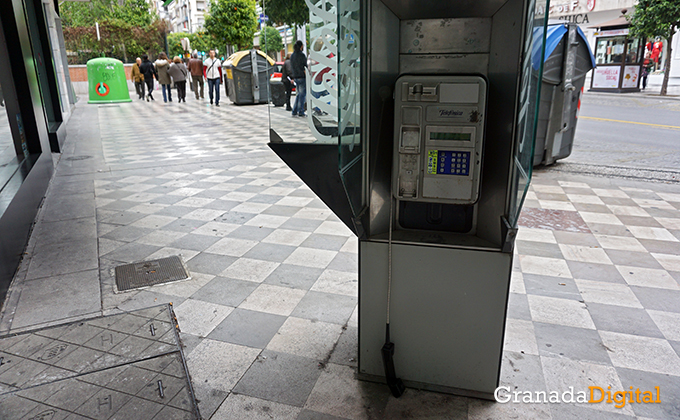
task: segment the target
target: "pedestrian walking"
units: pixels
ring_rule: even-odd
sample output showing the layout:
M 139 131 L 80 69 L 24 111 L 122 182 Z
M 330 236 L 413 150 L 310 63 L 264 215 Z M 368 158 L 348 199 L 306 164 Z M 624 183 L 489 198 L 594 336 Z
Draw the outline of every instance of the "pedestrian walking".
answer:
M 139 99 L 143 100 L 145 95 L 144 88 L 144 75 L 141 73 L 140 68 L 142 61 L 140 57 L 136 57 L 136 62 L 132 65 L 131 78 L 134 84 Z
M 647 65 L 643 65 L 642 72 L 642 89 L 644 90 L 646 89 L 649 72 L 649 68 Z
M 192 89 L 194 93 L 197 100 L 199 99 L 199 88 L 200 90 L 200 99 L 204 99 L 204 89 L 203 66 L 203 62 L 199 59 L 197 53 L 193 53 L 192 57 L 189 62 L 189 68 L 191 76 L 191 81 Z
M 292 111 L 292 108 L 290 102 L 292 91 L 293 84 L 292 79 L 293 77 L 292 75 L 291 56 L 290 52 L 286 57 L 285 61 L 282 67 L 282 77 L 281 79 L 285 89 L 286 95 L 286 111 Z
M 291 63 L 293 77 L 296 85 L 296 99 L 292 111 L 292 116 L 298 116 L 305 117 L 306 89 L 306 75 L 307 59 L 305 55 L 302 51 L 302 41 L 298 40 L 294 45 L 294 51 L 290 59 Z
M 158 77 L 154 65 L 150 61 L 147 54 L 142 54 L 142 62 L 140 65 L 140 71 L 144 77 L 144 82 L 146 85 L 148 93 L 147 98 L 147 103 L 150 99 L 155 100 L 152 95 L 154 87 L 154 76 Z
M 203 62 L 204 70 L 204 75 L 208 82 L 210 104 L 213 104 L 213 96 L 215 99 L 215 105 L 219 107 L 220 93 L 220 84 L 222 73 L 221 65 L 222 65 L 221 61 L 215 57 L 215 50 L 209 50 L 209 58 Z
M 169 74 L 174 82 L 176 87 L 177 91 L 178 102 L 187 101 L 185 100 L 186 94 L 186 80 L 188 76 L 188 71 L 185 65 L 179 56 L 173 58 L 173 63 L 169 67 Z
M 161 86 L 164 102 L 172 102 L 171 87 L 172 80 L 168 72 L 169 68 L 169 63 L 167 59 L 167 55 L 163 52 L 161 52 L 158 59 L 154 63 L 156 70 L 156 76 L 158 81 Z

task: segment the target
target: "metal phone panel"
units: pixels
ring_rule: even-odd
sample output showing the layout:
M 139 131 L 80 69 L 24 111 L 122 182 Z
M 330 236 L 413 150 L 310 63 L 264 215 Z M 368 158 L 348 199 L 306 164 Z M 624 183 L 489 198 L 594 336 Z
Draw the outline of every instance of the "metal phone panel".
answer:
M 487 88 L 485 80 L 480 76 L 421 76 L 409 75 L 400 77 L 397 81 L 395 91 L 395 129 L 393 193 L 398 200 L 456 204 L 474 204 L 479 196 L 480 173 L 484 134 L 484 117 L 486 104 Z
M 489 63 L 489 54 L 475 53 L 477 54 L 449 54 L 400 54 L 399 68 L 400 74 L 422 74 L 426 73 L 433 74 L 487 74 Z
M 430 19 L 404 20 L 400 22 L 400 54 L 431 54 L 456 52 L 463 53 L 488 53 L 491 33 L 491 18 L 466 18 L 452 19 Z

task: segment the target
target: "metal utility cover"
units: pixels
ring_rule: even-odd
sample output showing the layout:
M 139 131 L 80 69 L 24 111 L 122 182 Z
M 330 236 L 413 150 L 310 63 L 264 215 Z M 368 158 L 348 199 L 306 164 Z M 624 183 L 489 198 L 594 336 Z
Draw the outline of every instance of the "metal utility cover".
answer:
M 55 420 L 67 418 L 90 419 L 172 419 L 197 420 L 201 418 L 196 402 L 179 339 L 176 319 L 170 305 L 162 305 L 113 315 L 87 319 L 31 331 L 0 337 L 0 419 L 5 420 L 36 419 Z
M 119 291 L 123 291 L 190 278 L 189 274 L 183 262 L 179 256 L 171 256 L 171 257 L 123 265 L 115 268 L 116 285 Z

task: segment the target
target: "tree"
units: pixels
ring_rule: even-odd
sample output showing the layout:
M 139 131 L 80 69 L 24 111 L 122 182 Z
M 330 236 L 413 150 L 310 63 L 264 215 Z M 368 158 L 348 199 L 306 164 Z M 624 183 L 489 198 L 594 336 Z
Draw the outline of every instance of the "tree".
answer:
M 89 2 L 63 2 L 60 6 L 60 15 L 65 27 L 81 27 L 94 26 L 96 22 L 100 23 L 114 20 L 125 23 L 132 26 L 148 26 L 155 20 L 155 16 L 151 14 L 148 3 L 144 0 L 93 0 Z
M 662 85 L 660 95 L 665 96 L 667 91 L 671 65 L 673 35 L 680 26 L 680 2 L 677 0 L 641 0 L 637 5 L 633 14 L 630 20 L 630 29 L 632 36 L 649 38 L 653 38 L 658 36 L 666 39 L 667 51 L 665 62 L 664 76 Z
M 205 18 L 205 30 L 219 43 L 224 43 L 221 45 L 234 45 L 242 49 L 246 49 L 252 46 L 254 34 L 257 28 L 257 18 L 254 0 L 211 0 L 208 14 Z
M 290 26 L 301 26 L 305 24 L 309 21 L 309 10 L 304 0 L 265 0 L 265 11 L 271 22 L 274 22 L 278 24 L 286 24 Z
M 261 39 L 264 35 L 264 44 L 261 43 L 263 51 L 267 54 L 273 54 L 277 53 L 283 49 L 283 45 L 282 38 L 279 32 L 276 28 L 270 26 L 266 26 L 262 32 L 261 30 Z
M 116 58 L 128 62 L 143 54 L 155 55 L 163 49 L 163 35 L 166 30 L 165 22 L 161 20 L 154 21 L 151 25 L 143 26 L 132 26 L 119 20 L 109 20 L 100 24 L 99 30 L 101 37 L 98 41 L 95 26 L 63 27 L 65 47 L 70 53 L 68 57 L 69 64 L 83 64 L 92 58 L 103 56 Z
M 206 32 L 187 33 L 179 32 L 175 32 L 167 35 L 168 47 L 170 56 L 182 56 L 186 53 L 182 47 L 181 43 L 181 39 L 185 38 L 185 37 L 189 39 L 192 51 L 196 50 L 200 52 L 207 52 L 212 46 L 213 39 Z

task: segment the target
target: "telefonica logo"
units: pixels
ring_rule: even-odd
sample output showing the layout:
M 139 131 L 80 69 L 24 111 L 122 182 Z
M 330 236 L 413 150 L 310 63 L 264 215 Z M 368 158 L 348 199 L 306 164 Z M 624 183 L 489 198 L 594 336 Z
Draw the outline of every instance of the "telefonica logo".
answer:
M 568 390 L 561 393 L 557 391 L 512 391 L 506 386 L 501 386 L 496 389 L 494 393 L 495 400 L 500 403 L 585 403 L 596 404 L 600 403 L 613 404 L 617 408 L 623 408 L 627 403 L 634 404 L 657 404 L 661 403 L 660 394 L 660 387 L 655 387 L 653 391 L 641 391 L 639 388 L 635 389 L 631 386 L 629 391 L 612 391 L 610 386 L 605 389 L 598 386 L 589 386 L 587 391 L 581 391 L 575 392 L 573 387 L 569 387 Z
M 463 111 L 444 109 L 440 109 L 439 112 L 439 116 L 442 117 L 458 117 L 463 115 Z

